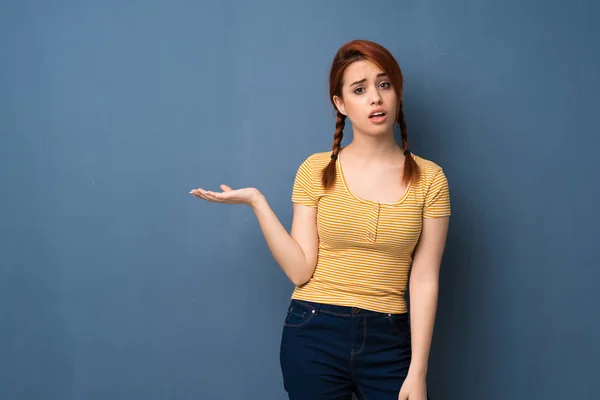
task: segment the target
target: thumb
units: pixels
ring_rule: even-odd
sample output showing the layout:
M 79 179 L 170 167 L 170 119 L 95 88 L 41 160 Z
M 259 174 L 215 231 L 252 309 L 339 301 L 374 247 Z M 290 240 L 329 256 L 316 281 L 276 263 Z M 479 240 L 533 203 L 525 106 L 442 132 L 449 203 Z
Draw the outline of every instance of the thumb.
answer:
M 233 190 L 228 186 L 223 184 L 221 186 L 220 184 L 220 188 L 225 192 Z

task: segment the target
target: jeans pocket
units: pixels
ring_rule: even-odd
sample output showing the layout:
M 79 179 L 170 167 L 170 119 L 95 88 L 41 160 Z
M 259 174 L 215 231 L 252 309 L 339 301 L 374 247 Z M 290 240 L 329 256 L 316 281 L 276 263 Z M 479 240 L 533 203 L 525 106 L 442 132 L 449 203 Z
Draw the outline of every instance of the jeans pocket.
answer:
M 391 326 L 395 331 L 409 333 L 410 331 L 410 327 L 408 313 L 402 314 L 391 314 L 388 316 L 388 320 Z
M 305 325 L 312 319 L 315 314 L 315 308 L 307 304 L 302 302 L 292 301 L 288 309 L 287 315 L 284 324 L 285 327 L 300 327 Z

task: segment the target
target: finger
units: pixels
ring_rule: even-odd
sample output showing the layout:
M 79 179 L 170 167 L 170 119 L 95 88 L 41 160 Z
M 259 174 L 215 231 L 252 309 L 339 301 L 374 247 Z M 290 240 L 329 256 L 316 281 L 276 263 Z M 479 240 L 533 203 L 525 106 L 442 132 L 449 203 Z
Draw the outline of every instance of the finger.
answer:
M 199 198 L 206 201 L 213 202 L 214 200 L 207 196 L 208 195 L 202 194 L 198 193 L 200 194 L 195 195 Z
M 227 198 L 231 196 L 231 191 L 227 191 L 217 192 L 208 190 L 204 193 L 217 198 Z
M 220 202 L 225 202 L 229 196 L 223 193 L 214 192 L 210 191 L 206 191 L 204 194 L 205 196 L 213 201 Z
M 214 199 L 213 199 L 208 196 L 206 191 L 200 188 L 199 189 L 195 189 L 190 192 L 190 193 L 196 197 L 200 198 L 200 199 L 212 202 L 216 200 Z
M 221 187 L 220 188 L 225 192 L 233 190 L 228 186 L 224 184 L 223 184 L 219 186 Z
M 208 191 L 204 191 L 204 193 L 203 194 L 210 197 L 218 198 L 220 194 L 218 192 Z

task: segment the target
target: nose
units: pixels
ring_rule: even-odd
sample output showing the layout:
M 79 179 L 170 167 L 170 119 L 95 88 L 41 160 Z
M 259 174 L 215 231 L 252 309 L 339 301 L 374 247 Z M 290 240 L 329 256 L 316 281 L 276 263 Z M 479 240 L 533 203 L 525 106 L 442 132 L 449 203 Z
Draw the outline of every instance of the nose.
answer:
M 371 97 L 369 98 L 370 102 L 370 104 L 381 104 L 382 100 L 382 98 L 379 92 L 380 91 L 376 89 L 371 91 Z

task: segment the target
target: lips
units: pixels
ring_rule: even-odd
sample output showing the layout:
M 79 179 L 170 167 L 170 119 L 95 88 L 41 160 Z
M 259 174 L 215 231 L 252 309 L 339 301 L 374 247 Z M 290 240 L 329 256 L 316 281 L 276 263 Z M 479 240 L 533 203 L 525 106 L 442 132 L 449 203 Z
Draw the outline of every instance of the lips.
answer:
M 371 123 L 379 125 L 382 124 L 386 123 L 387 119 L 387 114 L 385 110 L 381 108 L 380 109 L 376 109 L 371 111 L 369 115 L 369 119 Z
M 369 115 L 369 118 L 373 118 L 382 117 L 386 115 L 386 113 L 384 110 L 380 109 L 372 111 Z

